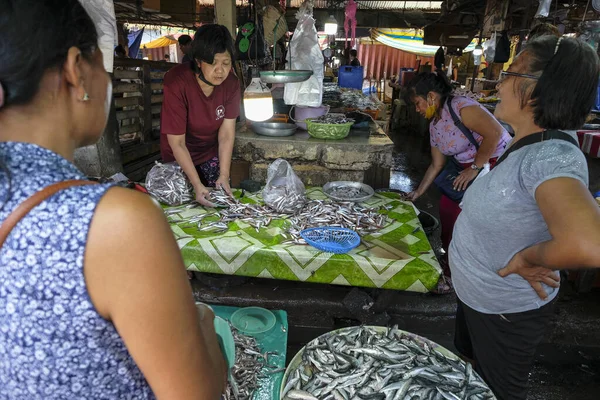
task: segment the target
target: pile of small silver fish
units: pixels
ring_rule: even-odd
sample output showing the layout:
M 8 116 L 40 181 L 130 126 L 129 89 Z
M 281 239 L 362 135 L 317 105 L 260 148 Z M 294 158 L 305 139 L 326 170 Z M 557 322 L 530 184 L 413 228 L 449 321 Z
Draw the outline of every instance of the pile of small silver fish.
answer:
M 305 347 L 300 365 L 289 374 L 281 396 L 283 400 L 415 400 L 423 399 L 432 400 L 491 400 L 496 398 L 486 384 L 474 373 L 471 365 L 460 360 L 450 358 L 424 342 L 417 342 L 399 331 L 396 327 L 389 329 L 387 333 L 375 331 L 367 327 L 354 327 L 326 334 L 312 341 Z
M 347 117 L 343 114 L 326 114 L 326 115 L 311 119 L 312 122 L 322 124 L 338 124 L 355 123 L 354 119 L 352 119 Z
M 387 216 L 379 213 L 379 208 L 369 208 L 356 203 L 336 202 L 325 200 L 313 200 L 308 202 L 301 212 L 291 217 L 287 221 L 286 232 L 291 236 L 291 240 L 297 244 L 303 244 L 300 235 L 301 231 L 308 228 L 326 226 L 347 228 L 353 230 L 362 236 L 375 232 L 383 228 L 389 221 Z M 389 209 L 389 206 L 384 206 L 385 209 Z
M 218 205 L 225 208 L 179 220 L 171 219 L 171 223 L 179 223 L 196 224 L 199 231 L 218 233 L 228 231 L 228 223 L 238 220 L 246 223 L 255 228 L 257 232 L 262 228 L 269 226 L 274 219 L 286 218 L 286 222 L 283 227 L 284 231 L 285 243 L 306 244 L 299 234 L 302 230 L 314 227 L 328 226 L 352 229 L 362 236 L 378 231 L 389 223 L 389 219 L 386 215 L 379 213 L 380 209 L 390 210 L 392 206 L 387 205 L 379 208 L 370 208 L 357 203 L 345 202 L 335 202 L 328 200 L 312 200 L 302 204 L 301 208 L 292 215 L 281 213 L 267 206 L 243 203 L 222 191 L 216 190 L 211 192 L 211 200 Z M 165 210 L 168 217 L 201 205 L 195 202 L 190 204 Z M 203 220 L 208 217 L 219 217 L 217 221 L 207 222 Z
M 260 379 L 266 376 L 266 374 L 282 373 L 283 369 L 277 369 L 277 366 L 272 366 L 269 362 L 269 356 L 277 354 L 273 352 L 262 353 L 255 338 L 241 334 L 241 333 L 231 326 L 231 329 L 236 349 L 236 353 L 235 362 L 230 371 L 230 375 L 228 385 L 224 397 L 227 400 L 250 400 L 258 387 Z
M 302 210 L 306 202 L 306 198 L 304 194 L 292 193 L 288 193 L 286 192 L 276 197 L 271 201 L 266 204 L 274 210 L 279 213 L 286 214 L 293 214 L 298 212 Z
M 332 189 L 328 194 L 335 198 L 347 200 L 351 200 L 368 196 L 369 194 L 361 189 L 351 186 L 339 186 Z
M 162 164 L 157 162 L 147 175 L 145 183 L 147 191 L 162 203 L 170 205 L 178 205 L 187 203 L 193 200 L 194 196 L 192 187 L 181 168 L 181 167 L 174 163 L 168 163 Z

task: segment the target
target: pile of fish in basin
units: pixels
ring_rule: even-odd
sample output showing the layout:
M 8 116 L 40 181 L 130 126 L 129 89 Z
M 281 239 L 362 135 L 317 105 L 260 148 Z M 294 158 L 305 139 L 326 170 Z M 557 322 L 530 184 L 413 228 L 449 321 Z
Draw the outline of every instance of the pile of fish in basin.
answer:
M 313 340 L 300 351 L 289 364 L 281 388 L 281 399 L 286 400 L 414 400 L 422 399 L 437 400 L 486 400 L 495 398 L 489 388 L 473 370 L 471 364 L 466 363 L 444 348 L 426 339 L 398 329 L 372 326 L 345 328 L 330 332 Z

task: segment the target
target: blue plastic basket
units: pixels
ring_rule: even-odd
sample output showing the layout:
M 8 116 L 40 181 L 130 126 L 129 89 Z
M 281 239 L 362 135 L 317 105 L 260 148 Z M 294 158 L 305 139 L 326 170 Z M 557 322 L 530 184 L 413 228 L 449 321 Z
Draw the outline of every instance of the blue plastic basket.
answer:
M 303 239 L 310 245 L 324 252 L 328 252 L 338 254 L 343 254 L 348 252 L 360 244 L 360 237 L 355 231 L 346 228 L 332 227 L 317 227 L 303 230 L 300 234 Z

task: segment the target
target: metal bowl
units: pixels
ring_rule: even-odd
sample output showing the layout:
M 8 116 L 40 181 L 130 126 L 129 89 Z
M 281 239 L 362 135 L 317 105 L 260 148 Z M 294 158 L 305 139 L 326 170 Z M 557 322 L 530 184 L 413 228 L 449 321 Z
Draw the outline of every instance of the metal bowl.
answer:
M 323 191 L 326 196 L 333 200 L 343 202 L 363 202 L 371 198 L 375 193 L 372 187 L 363 183 L 359 182 L 347 181 L 335 181 L 327 183 L 323 187 Z M 338 197 L 332 194 L 333 191 L 343 187 L 348 187 L 360 190 L 366 194 L 364 195 L 353 198 L 344 198 Z
M 313 74 L 313 70 L 279 70 L 275 71 L 260 71 L 260 78 L 262 82 L 269 83 L 289 83 L 302 82 L 308 80 Z
M 256 122 L 251 124 L 251 129 L 256 133 L 260 135 L 275 137 L 281 137 L 290 136 L 294 134 L 298 127 L 294 124 L 275 122 Z

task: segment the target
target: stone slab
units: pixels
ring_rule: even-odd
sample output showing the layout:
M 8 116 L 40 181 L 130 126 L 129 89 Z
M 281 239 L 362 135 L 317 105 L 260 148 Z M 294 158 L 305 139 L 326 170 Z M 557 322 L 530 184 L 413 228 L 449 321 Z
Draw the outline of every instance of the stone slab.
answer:
M 325 140 L 312 138 L 306 131 L 298 130 L 294 135 L 287 137 L 270 137 L 257 135 L 244 125 L 239 126 L 236 131 L 236 141 L 234 147 L 234 157 L 243 160 L 253 163 L 269 163 L 278 158 L 284 158 L 293 163 L 302 164 L 306 163 L 324 167 L 330 170 L 357 171 L 365 171 L 375 165 L 385 168 L 390 168 L 392 164 L 393 143 L 376 124 L 372 124 L 371 129 L 361 130 L 352 130 L 347 138 L 340 140 Z

